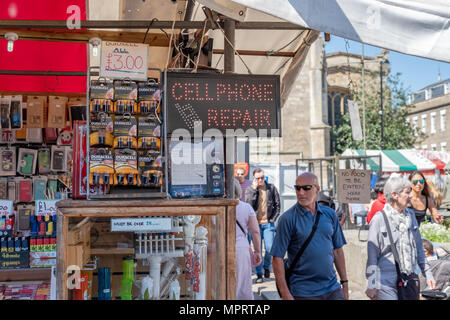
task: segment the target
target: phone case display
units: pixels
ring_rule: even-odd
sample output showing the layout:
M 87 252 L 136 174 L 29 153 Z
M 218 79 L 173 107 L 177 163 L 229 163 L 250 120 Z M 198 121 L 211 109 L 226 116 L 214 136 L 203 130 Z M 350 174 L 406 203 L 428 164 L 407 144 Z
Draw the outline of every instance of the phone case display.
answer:
M 16 174 L 16 148 L 14 147 L 1 147 L 0 150 L 0 176 L 11 176 Z M 0 198 L 0 199 L 4 199 L 5 198 Z
M 18 185 L 17 193 L 16 198 L 19 202 L 28 202 L 33 200 L 33 191 L 32 184 L 33 186 L 33 181 L 32 179 L 20 178 L 16 178 L 16 182 Z
M 18 95 L 20 96 L 12 96 L 11 98 L 10 113 L 11 125 L 11 129 L 21 129 L 23 125 L 23 117 L 22 100 L 22 96 Z
M 26 175 L 33 175 L 35 172 L 37 160 L 37 155 L 38 151 L 33 149 L 31 149 L 19 148 L 17 171 L 19 174 Z
M 109 81 L 102 78 L 90 82 L 90 98 L 88 127 L 89 181 L 89 195 L 96 195 L 98 186 L 105 186 L 107 193 L 118 194 L 126 198 L 139 197 L 146 192 L 161 191 L 163 184 L 163 175 L 164 158 L 162 154 L 163 146 L 163 128 L 161 108 L 161 92 L 160 85 L 154 80 L 147 82 L 137 82 L 129 80 L 121 80 Z M 119 190 L 127 190 L 125 193 Z
M 40 176 L 36 177 L 33 177 L 34 200 L 45 200 L 46 198 L 47 187 L 48 177 L 46 176 Z
M 67 147 L 61 146 L 57 146 L 53 145 L 51 148 L 51 171 L 57 172 L 61 172 L 67 171 Z
M 42 148 L 38 150 L 38 168 L 39 174 L 45 174 L 50 173 L 51 169 L 51 154 L 50 149 L 46 148 Z
M 27 128 L 26 131 L 26 141 L 29 143 L 42 143 L 43 141 L 43 133 L 42 128 Z
M 11 98 L 10 96 L 6 96 L 4 97 L 0 97 L 0 125 L 1 129 L 11 129 L 11 120 L 10 116 L 11 102 Z

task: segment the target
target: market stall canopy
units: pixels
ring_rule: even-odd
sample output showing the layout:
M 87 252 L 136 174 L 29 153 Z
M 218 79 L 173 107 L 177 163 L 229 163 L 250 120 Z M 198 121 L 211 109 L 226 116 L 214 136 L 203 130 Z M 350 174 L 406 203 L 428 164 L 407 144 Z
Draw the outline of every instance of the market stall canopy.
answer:
M 382 172 L 411 172 L 417 170 L 421 171 L 425 173 L 435 170 L 437 167 L 435 163 L 414 149 L 403 149 L 399 150 L 366 150 L 366 156 L 375 156 L 372 158 L 368 158 L 367 163 L 372 171 L 379 171 L 380 165 L 378 156 L 381 156 L 381 160 Z M 343 156 L 364 156 L 364 150 L 346 149 L 342 155 Z M 355 169 L 363 169 L 361 162 L 352 159 L 351 166 Z
M 447 0 L 407 0 L 385 1 L 361 0 L 220 0 L 221 3 L 228 2 L 234 2 L 256 10 L 261 11 L 284 20 L 304 27 L 329 33 L 341 37 L 367 44 L 408 54 L 442 61 L 450 62 L 450 6 Z M 206 2 L 220 2 L 217 0 L 203 1 Z
M 0 91 L 7 92 L 21 92 L 86 93 L 86 76 L 78 76 L 38 75 L 40 72 L 55 71 L 86 72 L 87 66 L 87 45 L 82 43 L 28 41 L 15 41 L 13 52 L 7 52 L 7 41 L 3 36 L 0 40 L 0 71 L 12 71 L 20 73 L 20 71 L 35 72 L 37 75 L 0 75 Z M 11 20 L 19 19 L 28 20 L 66 20 L 68 15 L 68 8 L 76 5 L 81 21 L 86 19 L 86 0 L 58 0 L 24 1 L 2 0 L 0 4 L 0 19 Z

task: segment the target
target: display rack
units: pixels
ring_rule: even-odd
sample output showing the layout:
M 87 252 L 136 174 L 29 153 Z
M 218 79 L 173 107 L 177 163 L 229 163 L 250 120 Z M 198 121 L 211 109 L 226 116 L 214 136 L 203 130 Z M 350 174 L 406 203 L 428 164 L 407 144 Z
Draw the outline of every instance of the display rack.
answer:
M 164 216 L 172 217 L 191 216 L 201 216 L 201 221 L 196 225 L 205 227 L 207 231 L 207 248 L 206 299 L 235 299 L 236 268 L 235 263 L 236 255 L 235 240 L 236 234 L 235 219 L 236 215 L 235 210 L 238 200 L 231 199 L 197 200 L 155 200 L 117 201 L 64 200 L 57 203 L 58 211 L 58 234 L 63 236 L 58 237 L 57 268 L 57 299 L 67 300 L 71 298 L 71 290 L 67 289 L 68 267 L 74 261 L 78 261 L 78 266 L 82 271 L 84 264 L 93 259 L 94 254 L 100 257 L 99 267 L 110 266 L 113 278 L 112 298 L 119 296 L 122 276 L 122 257 L 135 253 L 135 248 L 117 248 L 117 243 L 125 239 L 122 233 L 118 234 L 110 231 L 103 233 L 102 247 L 96 248 L 96 239 L 79 237 L 77 241 L 73 240 L 73 231 L 80 232 L 82 227 L 86 227 L 85 234 L 93 235 L 94 223 L 110 224 L 112 218 L 134 218 Z M 71 255 L 75 246 L 80 253 L 78 259 Z M 148 267 L 144 267 L 136 272 L 148 271 Z M 134 234 L 129 233 L 132 240 Z M 183 277 L 179 277 L 179 281 L 183 281 Z M 98 285 L 94 279 L 94 287 Z M 77 230 L 76 225 L 81 226 Z M 180 246 L 185 245 L 181 241 Z M 95 289 L 91 295 L 95 295 Z M 105 247 L 106 243 L 110 247 Z
M 163 159 L 163 177 L 161 185 L 159 188 L 145 188 L 127 187 L 129 188 L 119 187 L 113 188 L 111 193 L 99 195 L 95 195 L 88 193 L 88 199 L 94 199 L 98 200 L 105 199 L 144 199 L 155 198 L 159 199 L 163 198 L 167 198 L 167 165 L 166 150 L 167 146 L 166 123 L 164 118 L 166 113 L 165 108 L 165 87 L 163 74 L 161 70 L 156 68 L 148 68 L 148 71 L 158 72 L 159 87 L 161 91 L 161 97 L 160 101 L 162 122 L 161 127 L 161 141 L 160 152 Z M 87 84 L 86 105 L 88 106 L 86 109 L 86 115 L 87 123 L 90 124 L 91 114 L 89 106 L 91 102 L 90 92 L 91 80 L 99 80 L 99 71 L 100 67 L 96 66 L 88 67 L 87 78 Z M 89 154 L 90 146 L 90 127 L 88 124 L 87 145 L 87 166 L 89 171 L 90 165 L 90 158 Z M 122 79 L 126 81 L 131 79 Z M 104 79 L 109 81 L 112 79 Z

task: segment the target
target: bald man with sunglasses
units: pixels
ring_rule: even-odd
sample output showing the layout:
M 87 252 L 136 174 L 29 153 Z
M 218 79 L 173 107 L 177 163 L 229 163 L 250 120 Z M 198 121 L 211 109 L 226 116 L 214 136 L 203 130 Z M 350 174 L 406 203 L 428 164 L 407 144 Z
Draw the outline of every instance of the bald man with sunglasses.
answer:
M 298 177 L 294 186 L 298 200 L 296 204 L 280 216 L 274 241 L 271 250 L 273 258 L 273 267 L 278 288 L 282 299 L 287 300 L 341 300 L 348 299 L 348 284 L 343 247 L 346 243 L 338 218 L 333 209 L 318 204 L 317 197 L 320 190 L 317 177 L 313 173 L 305 172 Z M 291 265 L 295 257 L 309 237 L 310 241 L 297 262 L 293 268 L 287 283 L 285 276 L 284 258 L 286 251 L 288 254 L 287 266 Z M 340 283 L 336 277 L 335 266 L 340 278 Z M 314 234 L 312 231 L 315 224 L 317 225 Z

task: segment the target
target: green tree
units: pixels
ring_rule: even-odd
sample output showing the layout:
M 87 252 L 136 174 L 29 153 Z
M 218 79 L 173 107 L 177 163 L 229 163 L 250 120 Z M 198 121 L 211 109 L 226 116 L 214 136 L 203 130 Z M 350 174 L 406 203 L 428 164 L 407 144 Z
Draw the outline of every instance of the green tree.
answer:
M 414 130 L 412 124 L 408 123 L 406 119 L 410 110 L 415 107 L 412 105 L 407 106 L 407 100 L 408 92 L 404 87 L 400 80 L 400 73 L 388 76 L 383 84 L 383 114 L 384 134 L 383 149 L 388 150 L 412 148 L 427 137 L 419 129 L 416 136 Z M 366 148 L 369 149 L 381 150 L 381 130 L 380 107 L 380 94 L 379 81 L 374 80 L 380 75 L 376 73 L 369 73 L 369 81 L 366 80 L 365 106 L 366 138 Z M 352 135 L 351 123 L 348 111 L 342 118 L 340 124 L 333 129 L 332 134 L 336 140 L 336 153 L 340 154 L 348 148 L 355 149 L 364 149 L 364 141 L 354 141 Z M 362 98 L 363 100 L 362 87 L 356 85 L 351 92 L 352 100 L 358 103 L 362 130 L 364 130 L 363 121 Z

